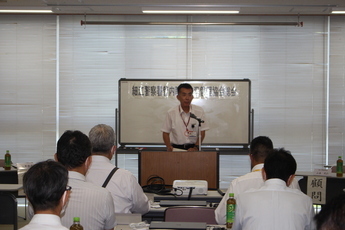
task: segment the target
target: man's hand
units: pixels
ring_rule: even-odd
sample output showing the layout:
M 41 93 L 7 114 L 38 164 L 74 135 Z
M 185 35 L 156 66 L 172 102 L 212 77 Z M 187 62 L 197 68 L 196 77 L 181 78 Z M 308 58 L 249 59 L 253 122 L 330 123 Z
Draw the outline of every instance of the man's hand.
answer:
M 199 150 L 198 146 L 194 146 L 196 147 L 190 148 L 186 151 L 191 152 L 199 151 Z

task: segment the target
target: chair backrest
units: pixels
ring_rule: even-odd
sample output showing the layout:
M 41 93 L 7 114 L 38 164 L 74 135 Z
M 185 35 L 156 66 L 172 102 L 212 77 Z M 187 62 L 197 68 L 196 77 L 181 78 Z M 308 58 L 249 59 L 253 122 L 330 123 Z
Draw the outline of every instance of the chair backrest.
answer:
M 209 224 L 217 224 L 215 217 L 215 209 L 210 207 L 190 206 L 181 206 L 177 207 L 170 207 L 165 210 L 165 221 L 168 222 L 201 222 Z
M 6 192 L 0 192 L 0 202 L 1 206 L 0 211 L 0 224 L 8 224 L 13 225 L 13 229 L 16 230 L 18 229 L 18 224 L 17 205 L 17 200 L 13 194 Z
M 115 213 L 115 215 L 116 221 L 118 225 L 127 225 L 127 226 L 131 223 L 138 223 L 142 221 L 142 215 L 139 213 Z

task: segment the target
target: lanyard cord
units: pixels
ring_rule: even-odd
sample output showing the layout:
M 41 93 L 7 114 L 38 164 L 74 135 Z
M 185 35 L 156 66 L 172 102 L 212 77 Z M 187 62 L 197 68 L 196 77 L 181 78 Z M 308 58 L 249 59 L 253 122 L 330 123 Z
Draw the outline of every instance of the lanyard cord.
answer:
M 182 116 L 181 110 L 179 106 L 179 108 L 180 116 L 186 128 L 186 131 L 188 131 L 188 125 L 190 121 L 190 116 L 189 116 L 187 124 L 185 121 Z

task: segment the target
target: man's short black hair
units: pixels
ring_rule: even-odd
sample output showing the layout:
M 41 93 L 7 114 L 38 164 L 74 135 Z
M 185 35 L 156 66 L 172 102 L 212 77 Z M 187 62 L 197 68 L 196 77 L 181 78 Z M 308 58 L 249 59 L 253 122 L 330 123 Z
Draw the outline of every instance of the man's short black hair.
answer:
M 180 93 L 180 90 L 183 88 L 187 89 L 191 89 L 193 93 L 193 88 L 190 84 L 186 83 L 183 83 L 179 85 L 178 88 L 178 93 Z
M 254 159 L 258 162 L 264 162 L 265 159 L 268 155 L 273 149 L 273 144 L 270 138 L 266 136 L 258 136 L 251 141 L 250 148 L 250 153 Z
M 33 208 L 35 212 L 38 211 L 51 210 L 56 208 L 59 204 L 61 198 L 66 190 L 67 182 L 68 184 L 68 172 L 66 168 L 61 164 L 51 160 L 35 163 L 24 175 L 23 180 L 23 185 L 24 191 Z
M 323 207 L 319 213 L 315 215 L 314 219 L 315 219 L 317 227 L 317 230 L 344 230 L 345 228 L 345 193 L 343 193 L 335 197 Z
M 57 151 L 56 155 L 58 161 L 68 169 L 72 169 L 80 166 L 85 163 L 88 157 L 91 156 L 91 143 L 88 137 L 80 131 L 76 130 L 77 131 L 67 130 L 63 134 L 58 141 L 57 146 Z
M 297 164 L 294 158 L 289 151 L 288 151 L 283 148 L 279 148 L 281 149 L 274 149 L 266 158 L 264 162 L 264 169 L 266 173 L 266 179 L 270 179 L 277 178 L 283 180 L 287 182 L 290 176 L 295 174 L 297 168 Z

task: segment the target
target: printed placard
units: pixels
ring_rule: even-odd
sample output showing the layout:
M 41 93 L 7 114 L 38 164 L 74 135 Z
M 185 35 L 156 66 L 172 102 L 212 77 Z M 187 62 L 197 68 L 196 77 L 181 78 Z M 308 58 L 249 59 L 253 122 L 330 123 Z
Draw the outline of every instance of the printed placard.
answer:
M 308 176 L 307 195 L 311 197 L 313 201 L 314 204 L 325 204 L 326 202 L 326 195 L 327 177 L 323 176 Z
M 314 174 L 317 175 L 327 176 L 331 175 L 332 171 L 330 167 L 329 169 L 316 169 L 314 170 Z

